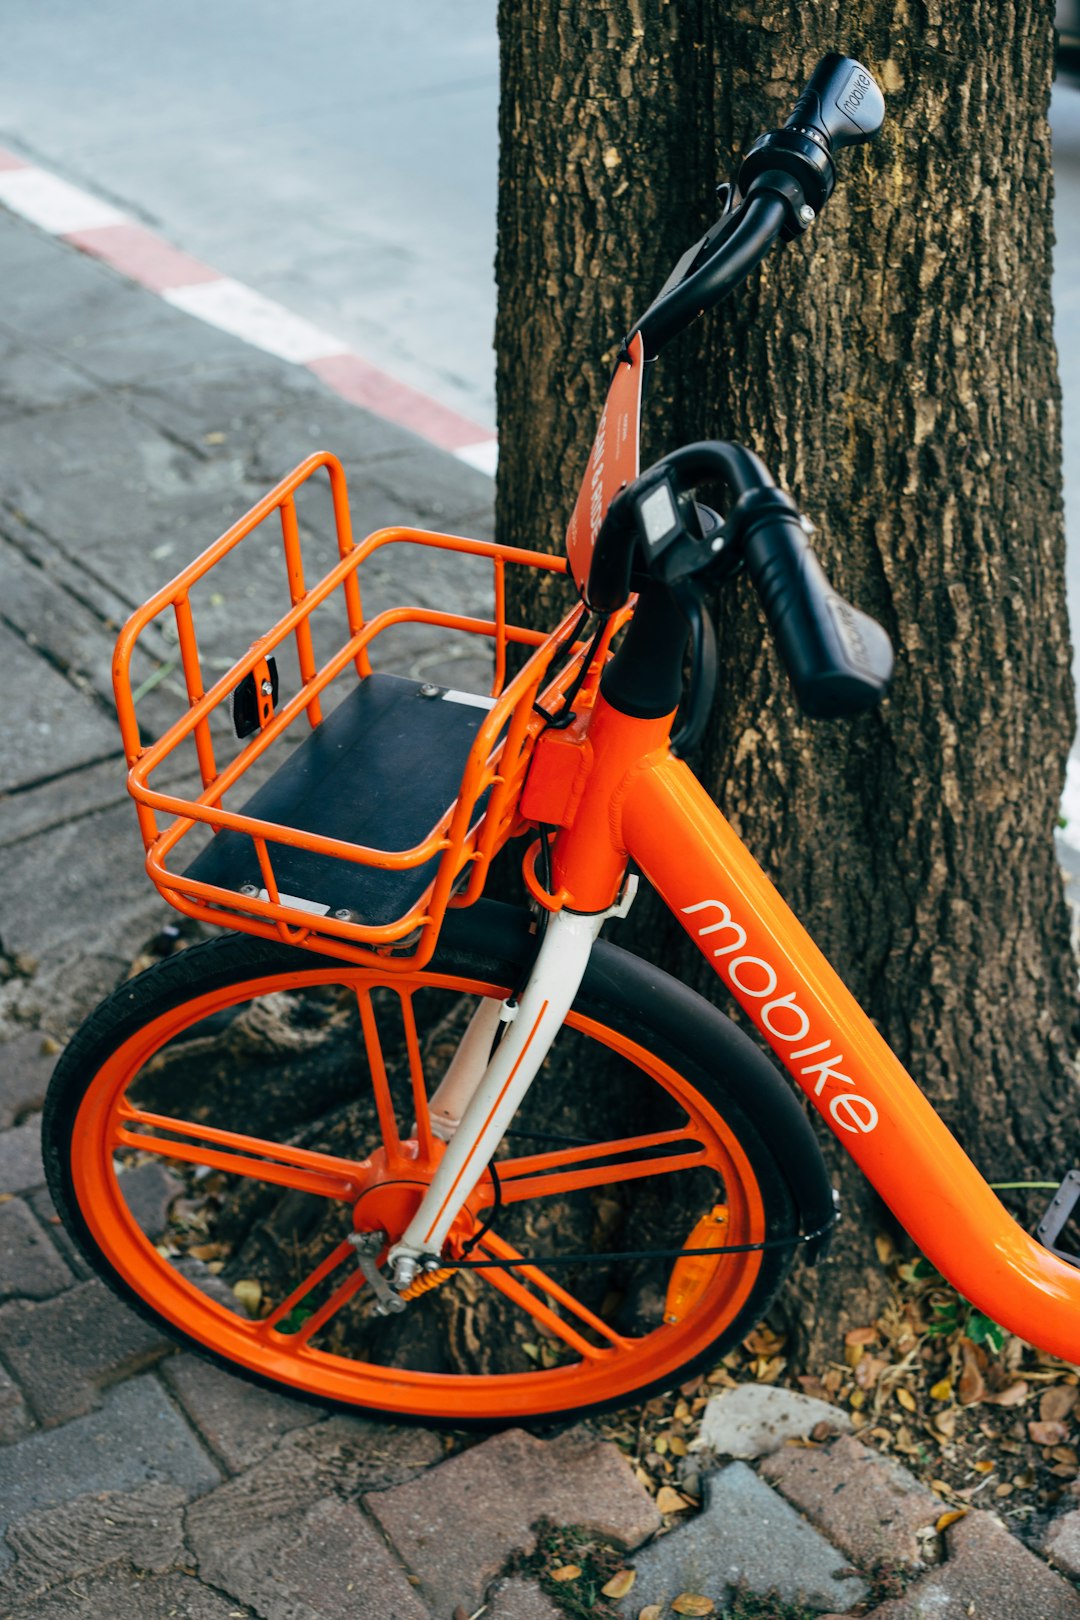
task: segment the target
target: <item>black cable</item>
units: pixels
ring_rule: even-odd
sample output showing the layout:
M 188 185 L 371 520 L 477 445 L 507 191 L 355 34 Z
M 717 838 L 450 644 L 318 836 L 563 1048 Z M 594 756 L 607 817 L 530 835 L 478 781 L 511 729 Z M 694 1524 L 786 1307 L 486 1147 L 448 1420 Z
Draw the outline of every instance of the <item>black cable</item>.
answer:
M 565 729 L 574 718 L 573 704 L 583 684 L 605 631 L 609 615 L 601 615 L 599 624 L 587 651 L 581 661 L 577 674 L 563 698 L 562 706 L 556 714 L 549 713 L 538 701 L 533 704 L 534 711 L 544 717 L 547 723 L 544 729 Z M 572 627 L 571 636 L 576 639 L 579 631 L 591 616 L 591 610 L 583 606 L 582 614 Z
M 516 1259 L 473 1261 L 447 1259 L 441 1263 L 448 1269 L 512 1269 L 524 1266 L 534 1266 L 544 1269 L 566 1265 L 589 1264 L 608 1264 L 616 1261 L 660 1259 L 750 1253 L 786 1247 L 793 1248 L 820 1240 L 838 1224 L 840 1217 L 837 1212 L 825 1223 L 813 1231 L 789 1237 L 768 1239 L 752 1243 L 703 1248 L 657 1249 L 634 1251 L 614 1251 L 599 1254 L 579 1253 L 561 1256 L 520 1256 Z M 475 1248 L 477 1242 L 470 1242 L 468 1252 Z
M 494 1159 L 489 1164 L 494 1190 L 494 1197 L 488 1214 L 484 1219 L 478 1232 L 472 1236 L 462 1248 L 462 1258 L 470 1255 L 491 1229 L 497 1216 L 502 1208 L 502 1184 L 497 1172 Z M 481 1262 L 465 1262 L 470 1265 L 485 1264 Z

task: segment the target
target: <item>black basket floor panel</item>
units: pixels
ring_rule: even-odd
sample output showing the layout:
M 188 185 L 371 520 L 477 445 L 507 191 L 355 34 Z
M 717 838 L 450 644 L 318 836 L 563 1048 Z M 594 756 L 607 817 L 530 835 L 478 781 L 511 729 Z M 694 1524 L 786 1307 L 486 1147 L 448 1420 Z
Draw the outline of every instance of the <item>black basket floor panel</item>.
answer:
M 408 850 L 427 836 L 457 796 L 469 750 L 487 713 L 486 699 L 478 706 L 445 696 L 421 696 L 421 683 L 393 675 L 372 673 L 295 750 L 243 807 L 240 813 L 314 834 L 390 851 Z M 362 924 L 381 926 L 398 920 L 419 901 L 435 876 L 438 856 L 413 869 L 391 872 L 269 841 L 268 849 L 279 893 L 336 911 L 347 908 Z M 183 875 L 237 892 L 244 886 L 265 887 L 253 842 L 249 835 L 229 829 L 218 833 Z

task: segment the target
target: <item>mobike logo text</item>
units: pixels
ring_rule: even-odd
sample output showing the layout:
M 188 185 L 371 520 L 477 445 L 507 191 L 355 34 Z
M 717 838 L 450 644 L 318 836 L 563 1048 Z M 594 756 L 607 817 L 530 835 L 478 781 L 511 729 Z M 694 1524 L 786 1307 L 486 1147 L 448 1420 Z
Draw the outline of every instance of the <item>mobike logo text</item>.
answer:
M 873 82 L 871 76 L 863 69 L 857 67 L 849 78 L 844 88 L 841 99 L 837 103 L 839 109 L 854 121 Z
M 815 1097 L 821 1098 L 827 1086 L 846 1089 L 833 1089 L 825 1102 L 829 1116 L 842 1131 L 865 1134 L 875 1130 L 879 1116 L 873 1103 L 853 1090 L 855 1083 L 841 1068 L 845 1057 L 833 1052 L 831 1040 L 813 1040 L 810 1017 L 797 1001 L 795 991 L 779 994 L 778 975 L 764 959 L 745 953 L 747 932 L 734 920 L 728 907 L 718 900 L 705 900 L 683 908 L 684 916 L 711 910 L 719 915 L 696 930 L 699 939 L 720 935 L 724 941 L 711 947 L 714 958 L 726 959 L 722 968 L 731 986 L 741 996 L 762 1004 L 756 1009 L 756 1020 L 773 1041 L 788 1049 L 783 1056 L 793 1072 L 803 1077 Z
M 592 452 L 589 520 L 592 539 L 596 539 L 604 513 L 603 492 L 603 478 L 608 410 L 606 402 L 599 422 Z

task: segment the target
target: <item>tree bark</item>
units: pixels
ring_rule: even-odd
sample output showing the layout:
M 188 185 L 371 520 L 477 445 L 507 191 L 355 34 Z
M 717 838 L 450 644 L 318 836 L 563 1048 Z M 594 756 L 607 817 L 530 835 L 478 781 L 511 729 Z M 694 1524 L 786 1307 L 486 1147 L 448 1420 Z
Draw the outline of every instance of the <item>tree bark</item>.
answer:
M 503 0 L 497 351 L 500 442 L 497 519 L 501 539 L 560 548 L 619 338 L 710 215 L 711 188 L 759 132 L 782 122 L 820 54 L 837 47 L 865 61 L 887 94 L 886 130 L 869 148 L 841 155 L 836 194 L 810 233 L 773 256 L 736 298 L 676 342 L 661 361 L 646 404 L 646 459 L 693 437 L 733 437 L 751 445 L 819 526 L 816 545 L 836 588 L 887 626 L 898 654 L 892 692 L 880 711 L 852 722 L 802 720 L 749 589 L 741 582 L 717 603 L 722 686 L 698 774 L 989 1179 L 1063 1173 L 1076 1149 L 1076 970 L 1052 836 L 1074 722 L 1060 490 L 1060 411 L 1050 297 L 1052 170 L 1046 114 L 1052 67 L 1052 3 L 1039 0 L 812 0 L 724 6 L 643 0 Z M 835 1326 L 863 1319 L 883 1287 L 870 1243 L 879 1213 L 846 1159 L 828 1147 L 849 1216 L 830 1261 L 799 1283 L 794 1297 L 812 1355 L 835 1347 Z M 677 927 L 644 907 L 632 940 L 718 1000 L 721 988 Z M 516 606 L 540 621 L 553 605 L 537 596 Z

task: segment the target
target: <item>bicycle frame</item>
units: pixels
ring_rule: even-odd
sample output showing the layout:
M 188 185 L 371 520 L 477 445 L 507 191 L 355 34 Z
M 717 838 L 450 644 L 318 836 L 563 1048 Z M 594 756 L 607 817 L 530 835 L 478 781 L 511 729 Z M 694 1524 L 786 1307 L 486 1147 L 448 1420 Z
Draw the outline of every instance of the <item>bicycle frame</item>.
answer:
M 551 910 L 601 917 L 616 902 L 629 860 L 641 870 L 823 1119 L 930 1261 L 966 1299 L 1010 1331 L 1065 1360 L 1080 1361 L 1080 1271 L 1050 1252 L 1013 1219 L 691 772 L 668 748 L 672 719 L 642 720 L 616 711 L 601 696 L 570 728 L 541 736 L 521 806 L 527 819 L 557 825 L 552 851 L 553 894 L 545 894 L 525 865 L 532 895 Z M 637 338 L 618 365 L 572 519 L 568 547 L 574 576 L 584 590 L 591 552 L 607 504 L 621 481 L 637 474 L 637 422 L 644 354 Z M 464 1114 L 454 1141 L 454 1164 L 471 1162 L 476 1174 L 440 1209 L 431 1187 L 396 1252 L 423 1253 L 437 1209 L 444 1232 L 487 1162 L 475 1145 L 490 1116 L 486 1106 Z M 521 998 L 572 1001 L 584 965 L 578 960 L 575 979 L 544 962 Z M 455 1106 L 481 1087 L 482 1074 L 456 1074 Z M 527 1067 L 535 1074 L 547 1048 L 533 1040 Z M 576 779 L 567 790 L 566 749 L 576 751 Z M 500 1053 L 508 1069 L 517 1053 Z

